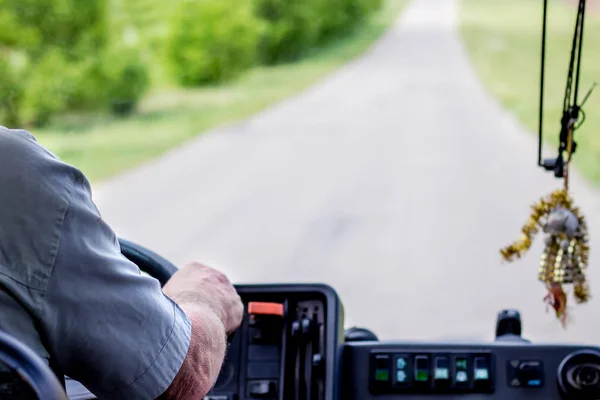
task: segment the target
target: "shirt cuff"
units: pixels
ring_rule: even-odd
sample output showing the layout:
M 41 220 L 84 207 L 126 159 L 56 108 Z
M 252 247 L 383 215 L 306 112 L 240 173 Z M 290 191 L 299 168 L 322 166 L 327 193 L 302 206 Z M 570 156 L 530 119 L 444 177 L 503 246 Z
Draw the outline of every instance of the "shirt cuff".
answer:
M 191 338 L 191 321 L 185 312 L 175 303 L 171 301 L 173 305 L 174 313 L 174 323 L 173 328 L 158 356 L 151 365 L 141 376 L 128 386 L 111 393 L 106 397 L 112 399 L 141 400 L 152 400 L 157 398 L 167 390 L 175 378 L 181 367 L 187 355 Z

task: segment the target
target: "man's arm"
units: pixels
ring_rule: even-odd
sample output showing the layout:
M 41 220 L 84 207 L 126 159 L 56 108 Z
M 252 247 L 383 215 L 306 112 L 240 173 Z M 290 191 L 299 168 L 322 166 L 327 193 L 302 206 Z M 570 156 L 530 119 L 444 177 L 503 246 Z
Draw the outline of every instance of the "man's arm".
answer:
M 226 344 L 226 335 L 232 332 L 239 327 L 243 314 L 243 306 L 239 296 L 225 275 L 213 269 L 197 263 L 191 263 L 176 272 L 162 290 L 180 306 L 192 320 L 192 337 L 188 354 L 176 378 L 165 394 L 166 399 L 195 399 L 202 398 L 214 384 L 218 376 L 224 356 Z
M 166 400 L 187 400 L 202 399 L 212 387 L 216 381 L 225 355 L 226 345 L 225 330 L 222 322 L 210 308 L 200 305 L 187 304 L 181 306 L 192 322 L 192 335 L 187 355 L 177 375 L 162 398 Z
M 79 171 L 72 169 L 63 181 L 70 194 L 68 207 L 57 233 L 60 237 L 51 272 L 41 303 L 41 323 L 52 355 L 65 374 L 79 381 L 100 398 L 143 400 L 156 398 L 166 390 L 175 378 L 188 353 L 192 328 L 190 319 L 180 307 L 164 295 L 158 281 L 140 273 L 139 268 L 122 256 L 116 235 L 101 218 L 93 202 L 87 181 Z
M 58 345 L 59 361 L 66 352 L 68 359 L 62 360 L 68 375 L 94 389 L 98 395 L 114 399 L 155 398 L 164 391 L 167 399 L 188 400 L 202 398 L 215 383 L 225 354 L 226 334 L 237 328 L 241 322 L 243 307 L 235 289 L 223 274 L 198 264 L 191 264 L 176 272 L 165 288 L 165 293 L 171 294 L 172 302 L 161 291 L 157 281 L 140 274 L 139 269 L 121 255 L 116 236 L 100 218 L 91 200 L 87 181 L 80 175 L 81 182 L 73 187 L 73 200 L 63 222 L 63 235 L 57 256 L 57 262 L 49 288 L 48 314 L 55 316 L 49 321 L 62 321 L 50 328 L 54 333 L 51 337 L 60 338 Z M 73 319 L 78 319 L 77 327 L 85 325 L 81 332 L 66 327 Z M 114 374 L 97 388 L 99 378 L 108 371 Z M 89 362 L 99 365 L 92 366 L 94 373 L 87 376 L 83 372 L 91 372 Z M 117 371 L 113 361 L 119 361 Z
M 153 399 L 166 392 L 167 398 L 188 399 L 202 397 L 215 382 L 225 351 L 225 334 L 239 325 L 242 313 L 242 305 L 231 284 L 222 274 L 205 267 L 186 267 L 175 274 L 169 285 L 172 297 L 188 292 L 178 300 L 181 306 L 166 296 L 157 280 L 141 274 L 138 267 L 122 256 L 116 235 L 102 219 L 92 200 L 89 183 L 80 171 L 62 162 L 38 144 L 29 132 L 0 128 L 0 185 L 6 190 L 0 190 L 0 261 L 4 288 L 24 306 L 11 312 L 21 314 L 1 319 L 14 332 L 23 336 L 41 357 L 48 357 L 70 377 L 79 381 L 100 398 L 136 400 Z M 34 325 L 40 328 L 31 333 Z M 24 324 L 29 318 L 33 324 Z
M 10 251 L 9 276 L 14 276 L 14 287 L 30 306 L 32 315 L 38 319 L 41 335 L 47 338 L 46 348 L 57 365 L 69 376 L 81 382 L 100 398 L 121 399 L 154 399 L 166 391 L 171 398 L 186 399 L 177 382 L 187 376 L 196 384 L 189 398 L 208 391 L 215 380 L 225 351 L 225 316 L 215 308 L 202 303 L 182 304 L 183 309 L 165 295 L 157 281 L 140 273 L 139 268 L 122 256 L 116 235 L 102 219 L 92 200 L 89 184 L 80 171 L 63 163 L 36 143 L 32 136 L 22 131 L 9 131 L 1 127 L 0 137 L 5 148 L 0 149 L 3 169 L 0 177 L 6 189 L 3 204 L 9 205 L 1 220 L 10 233 L 3 242 L 3 250 Z

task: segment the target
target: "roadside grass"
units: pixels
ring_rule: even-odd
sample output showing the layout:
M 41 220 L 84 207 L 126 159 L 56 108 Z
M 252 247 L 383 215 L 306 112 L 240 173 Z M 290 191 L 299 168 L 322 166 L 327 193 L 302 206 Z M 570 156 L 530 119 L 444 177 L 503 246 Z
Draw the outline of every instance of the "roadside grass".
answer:
M 462 0 L 461 15 L 461 32 L 479 76 L 490 91 L 532 131 L 537 132 L 538 126 L 542 1 L 524 0 Z M 575 25 L 576 9 L 573 5 L 557 0 L 549 2 L 549 19 L 547 43 L 546 94 L 545 104 L 544 135 L 550 145 L 557 143 L 572 39 Z M 579 145 L 574 161 L 580 171 L 595 183 L 600 184 L 600 86 L 585 105 L 586 121 L 575 134 Z M 582 79 L 580 85 L 579 96 L 581 100 L 595 81 L 600 83 L 600 21 L 596 14 L 588 12 L 585 27 L 584 47 L 582 55 Z
M 34 132 L 39 141 L 65 161 L 78 167 L 93 181 L 104 179 L 158 156 L 202 132 L 225 123 L 245 118 L 309 86 L 365 51 L 381 36 L 394 21 L 407 0 L 386 0 L 382 9 L 373 15 L 363 24 L 347 36 L 318 49 L 297 63 L 268 67 L 255 67 L 233 82 L 219 86 L 194 89 L 162 88 L 149 95 L 142 103 L 138 112 L 132 117 L 120 120 L 106 115 L 74 116 L 61 118 L 48 127 Z

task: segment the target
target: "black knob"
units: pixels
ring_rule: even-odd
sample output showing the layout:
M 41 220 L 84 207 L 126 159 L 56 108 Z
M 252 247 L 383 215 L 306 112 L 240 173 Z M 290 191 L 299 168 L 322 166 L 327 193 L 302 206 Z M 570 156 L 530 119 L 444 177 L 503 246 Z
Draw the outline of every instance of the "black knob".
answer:
M 591 388 L 599 386 L 600 382 L 600 365 L 594 364 L 584 364 L 582 365 L 578 365 L 571 367 L 569 371 L 567 371 L 567 378 L 571 386 L 581 389 Z
M 593 400 L 600 398 L 600 353 L 590 350 L 583 350 L 571 354 L 564 359 L 559 367 L 558 374 L 558 384 L 564 399 Z
M 505 336 L 509 335 L 513 335 L 520 336 L 522 331 L 522 325 L 520 313 L 516 310 L 509 309 L 507 310 L 503 310 L 499 313 L 497 317 L 496 334 L 496 339 Z
M 540 380 L 542 375 L 542 370 L 540 361 L 531 361 L 529 362 L 523 362 L 519 365 L 517 374 L 518 373 L 519 377 L 522 382 L 528 382 L 534 380 Z

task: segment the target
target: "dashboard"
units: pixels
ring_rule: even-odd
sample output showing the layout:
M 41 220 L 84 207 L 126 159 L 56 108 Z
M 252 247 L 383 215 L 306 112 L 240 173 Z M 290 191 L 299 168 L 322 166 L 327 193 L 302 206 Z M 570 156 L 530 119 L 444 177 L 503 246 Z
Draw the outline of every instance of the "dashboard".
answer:
M 281 400 L 367 400 L 417 399 L 530 400 L 572 399 L 583 400 L 600 399 L 600 349 L 593 347 L 562 345 L 536 345 L 520 338 L 520 327 L 502 326 L 503 322 L 511 323 L 510 315 L 497 326 L 507 331 L 493 342 L 476 344 L 391 342 L 373 340 L 344 342 L 342 303 L 334 290 L 326 285 L 252 285 L 237 287 L 247 310 L 241 329 L 231 338 L 231 345 L 218 382 L 204 400 L 245 400 L 258 399 Z
M 363 400 L 372 399 L 390 400 L 400 398 L 409 400 L 433 398 L 456 399 L 545 399 L 600 399 L 599 385 L 600 381 L 600 354 L 596 349 L 566 346 L 541 346 L 529 344 L 506 343 L 457 345 L 447 344 L 427 344 L 392 342 L 376 343 L 355 343 L 344 346 L 342 359 L 341 398 L 349 400 L 359 399 Z
M 511 400 L 593 400 L 600 399 L 600 347 L 532 344 L 520 337 L 520 319 L 500 318 L 496 331 L 496 341 L 485 343 L 430 343 L 391 341 L 378 341 L 374 335 L 361 336 L 344 334 L 344 311 L 337 293 L 330 286 L 308 284 L 272 285 L 236 285 L 245 307 L 245 315 L 241 326 L 229 339 L 229 348 L 217 382 L 203 400 L 360 400 L 426 399 Z M 71 400 L 95 398 L 73 381 L 67 381 L 67 391 Z

